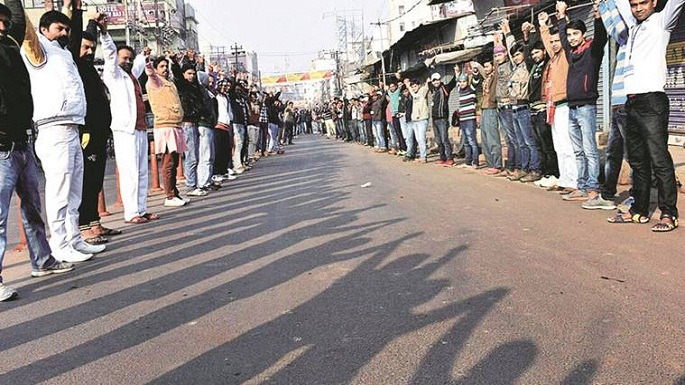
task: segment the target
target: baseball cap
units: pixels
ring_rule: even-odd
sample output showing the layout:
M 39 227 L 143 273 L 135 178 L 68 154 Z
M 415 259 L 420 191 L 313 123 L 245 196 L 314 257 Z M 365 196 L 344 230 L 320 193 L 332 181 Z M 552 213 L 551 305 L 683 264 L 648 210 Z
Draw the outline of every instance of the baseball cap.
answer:
M 438 73 L 433 73 L 431 76 L 431 80 L 441 80 L 442 78 L 442 76 Z

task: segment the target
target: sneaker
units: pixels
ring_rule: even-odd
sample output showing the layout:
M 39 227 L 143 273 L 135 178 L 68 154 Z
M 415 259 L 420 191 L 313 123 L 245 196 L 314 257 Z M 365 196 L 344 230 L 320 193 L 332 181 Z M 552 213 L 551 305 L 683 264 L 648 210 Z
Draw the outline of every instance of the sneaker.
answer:
M 549 176 L 549 177 L 543 179 L 539 181 L 540 183 L 540 187 L 547 188 L 554 186 L 558 184 L 558 180 L 557 178 L 553 176 Z
M 611 201 L 606 200 L 601 197 L 601 195 L 599 195 L 594 198 L 588 200 L 582 204 L 582 208 L 590 210 L 596 209 L 607 210 L 612 210 L 616 209 L 616 205 Z
M 223 182 L 224 178 L 222 175 L 213 175 L 212 177 L 212 181 L 218 183 L 219 183 Z
M 64 249 L 58 250 L 53 250 L 53 255 L 56 260 L 63 262 L 70 263 L 74 263 L 85 262 L 93 257 L 93 253 L 83 253 L 76 250 L 70 247 Z
M 418 158 L 413 161 L 416 163 L 426 164 L 427 163 L 427 159 L 423 158 Z
M 15 299 L 18 297 L 18 293 L 12 288 L 1 283 L 0 284 L 0 301 L 6 301 L 10 300 Z
M 196 196 L 198 197 L 205 196 L 209 193 L 208 192 L 200 188 L 196 188 L 191 191 L 188 192 L 187 195 L 192 196 Z
M 165 199 L 164 204 L 165 207 L 181 207 L 186 205 L 187 203 L 186 201 L 178 197 L 175 197 L 171 199 Z
M 239 167 L 233 169 L 235 173 L 235 174 L 239 175 L 245 172 L 246 170 L 243 166 L 239 166 Z
M 223 180 L 225 180 L 229 181 L 237 179 L 238 178 L 234 175 L 229 174 L 231 173 L 227 173 L 222 176 Z
M 541 179 L 543 177 L 537 172 L 531 172 L 526 175 L 526 176 L 519 179 L 520 182 L 522 183 L 535 182 Z
M 549 179 L 548 177 L 544 177 L 534 182 L 534 185 L 537 187 L 545 187 L 544 183 L 545 184 L 548 183 Z
M 233 169 L 228 169 L 228 171 L 227 175 L 235 175 L 237 174 L 235 170 Z
M 512 175 L 507 178 L 511 181 L 518 181 L 528 175 L 527 172 L 526 172 L 522 170 L 516 170 Z
M 96 254 L 105 251 L 106 247 L 105 245 L 95 245 L 89 244 L 85 242 L 82 239 L 75 242 L 72 246 L 75 250 L 81 253 L 86 254 Z
M 587 192 L 580 190 L 575 190 L 567 194 L 562 195 L 562 199 L 566 201 L 586 201 L 588 200 L 588 196 Z
M 42 268 L 37 270 L 33 270 L 31 273 L 31 277 L 41 277 L 53 274 L 57 274 L 64 273 L 74 270 L 74 265 L 71 263 L 61 262 L 57 262 L 54 266 L 46 268 Z
M 208 186 L 208 188 L 216 191 L 222 188 L 222 184 L 221 183 L 213 182 Z

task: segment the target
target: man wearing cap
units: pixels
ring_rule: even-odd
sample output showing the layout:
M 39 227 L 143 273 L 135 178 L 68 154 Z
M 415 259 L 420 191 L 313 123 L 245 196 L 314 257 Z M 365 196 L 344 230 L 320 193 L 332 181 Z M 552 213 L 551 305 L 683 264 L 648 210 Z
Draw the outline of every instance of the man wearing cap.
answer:
M 508 60 L 507 49 L 504 45 L 503 38 L 500 33 L 496 33 L 493 54 L 497 83 L 496 88 L 496 96 L 498 111 L 498 117 L 501 128 L 505 135 L 505 142 L 507 146 L 507 157 L 505 169 L 499 173 L 494 175 L 501 177 L 510 177 L 515 175 L 515 170 L 519 170 L 521 166 L 520 149 L 516 136 L 513 118 L 512 101 L 509 94 L 509 85 L 513 72 L 513 68 Z M 512 35 L 505 37 L 513 43 L 514 39 Z M 504 28 L 505 22 L 500 26 Z
M 52 255 L 45 235 L 45 225 L 41 217 L 39 186 L 36 162 L 29 144 L 27 132 L 32 127 L 33 103 L 29 75 L 20 55 L 19 42 L 23 41 L 26 28 L 25 16 L 20 0 L 6 0 L 6 5 L 0 4 L 0 195 L 0 273 L 7 240 L 7 221 L 11 197 L 15 190 L 21 201 L 21 213 L 32 269 L 32 276 L 41 276 L 53 273 L 63 273 L 74 269 L 71 263 L 58 262 Z M 17 292 L 9 286 L 4 285 L 0 275 L 0 301 L 6 301 L 17 297 Z
M 454 162 L 452 159 L 452 147 L 449 138 L 449 124 L 448 120 L 450 116 L 448 106 L 448 101 L 450 94 L 457 84 L 457 77 L 456 72 L 459 67 L 455 67 L 455 75 L 449 83 L 445 84 L 442 81 L 442 75 L 438 73 L 431 74 L 430 90 L 432 93 L 432 112 L 434 136 L 437 143 L 441 159 L 435 162 L 436 165 L 453 166 Z

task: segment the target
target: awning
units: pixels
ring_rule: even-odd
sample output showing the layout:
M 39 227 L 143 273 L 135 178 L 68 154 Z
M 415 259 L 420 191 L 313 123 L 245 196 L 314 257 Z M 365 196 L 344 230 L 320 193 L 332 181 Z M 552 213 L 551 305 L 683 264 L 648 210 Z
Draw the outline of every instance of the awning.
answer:
M 454 52 L 450 52 L 439 54 L 424 61 L 426 67 L 430 67 L 435 65 L 446 64 L 453 64 L 467 61 L 472 59 L 482 52 L 482 48 L 474 48 Z

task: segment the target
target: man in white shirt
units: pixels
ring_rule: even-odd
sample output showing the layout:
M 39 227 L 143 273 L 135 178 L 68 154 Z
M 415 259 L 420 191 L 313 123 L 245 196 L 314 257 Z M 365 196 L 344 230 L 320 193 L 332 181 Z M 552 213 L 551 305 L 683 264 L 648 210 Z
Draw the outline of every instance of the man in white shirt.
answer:
M 673 161 L 668 150 L 668 134 L 669 100 L 664 91 L 666 80 L 667 66 L 665 56 L 671 33 L 675 28 L 685 0 L 669 0 L 662 11 L 655 12 L 657 0 L 629 0 L 631 11 L 637 22 L 629 29 L 628 48 L 628 64 L 625 70 L 625 89 L 628 99 L 626 104 L 627 124 L 625 137 L 629 162 L 633 170 L 633 190 L 635 201 L 630 212 L 608 219 L 613 223 L 645 223 L 649 221 L 650 190 L 652 182 L 652 170 L 657 181 L 658 197 L 658 204 L 661 214 L 659 223 L 652 227 L 653 232 L 668 232 L 678 227 L 677 190 Z

